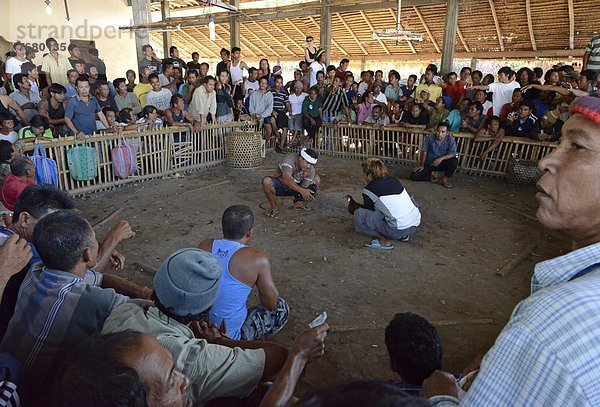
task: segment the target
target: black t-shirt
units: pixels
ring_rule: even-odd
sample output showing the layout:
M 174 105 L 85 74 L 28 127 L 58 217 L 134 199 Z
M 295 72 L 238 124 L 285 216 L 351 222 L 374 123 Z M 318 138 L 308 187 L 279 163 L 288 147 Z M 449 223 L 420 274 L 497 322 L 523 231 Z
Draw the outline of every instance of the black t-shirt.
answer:
M 187 63 L 187 68 L 188 70 L 193 69 L 197 71 L 199 74 L 200 70 L 200 63 L 197 63 L 193 61 L 191 61 Z
M 228 70 L 228 63 L 222 61 L 218 63 L 216 69 L 216 75 L 215 75 L 218 79 L 219 73 L 223 70 Z
M 412 116 L 413 115 L 409 112 L 405 112 L 402 117 L 401 122 L 413 125 L 427 125 L 429 121 L 429 115 L 427 111 L 423 110 L 422 109 L 420 116 L 416 118 Z
M 188 69 L 188 65 L 180 58 L 168 58 L 163 61 L 164 62 L 171 62 L 175 68 L 179 68 L 179 69 L 182 74 L 184 73 L 184 69 Z
M 101 108 L 110 107 L 116 114 L 119 111 L 115 101 L 114 98 L 110 97 L 110 96 L 105 100 L 104 101 L 100 100 L 100 98 L 96 96 L 96 98 Z
M 84 60 L 80 59 L 74 59 L 68 58 L 68 59 L 74 69 L 77 63 L 83 64 L 85 67 L 86 62 Z

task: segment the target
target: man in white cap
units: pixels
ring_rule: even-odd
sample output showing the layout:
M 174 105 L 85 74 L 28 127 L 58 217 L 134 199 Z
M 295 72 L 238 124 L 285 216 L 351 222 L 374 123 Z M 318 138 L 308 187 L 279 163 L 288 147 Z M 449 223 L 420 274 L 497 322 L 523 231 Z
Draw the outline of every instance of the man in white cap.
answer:
M 298 155 L 292 153 L 285 156 L 284 160 L 280 163 L 274 175 L 263 178 L 262 183 L 264 193 L 270 205 L 270 209 L 267 213 L 267 217 L 276 217 L 279 212 L 276 196 L 293 196 L 294 198 L 292 209 L 309 211 L 313 209 L 306 206 L 304 202 L 312 202 L 315 198 L 316 193 L 320 186 L 320 178 L 316 173 L 314 166 L 317 163 L 318 153 L 311 149 L 302 148 Z
M 199 249 L 185 248 L 175 252 L 162 263 L 154 278 L 153 301 L 130 301 L 114 309 L 104 324 L 102 334 L 133 330 L 154 336 L 173 356 L 174 366 L 190 379 L 189 394 L 195 404 L 202 404 L 220 397 L 244 397 L 250 394 L 262 380 L 270 378 L 281 369 L 289 353 L 284 346 L 269 341 L 236 341 L 223 336 L 208 338 L 208 314 L 217 297 L 222 270 L 220 263 L 212 254 Z

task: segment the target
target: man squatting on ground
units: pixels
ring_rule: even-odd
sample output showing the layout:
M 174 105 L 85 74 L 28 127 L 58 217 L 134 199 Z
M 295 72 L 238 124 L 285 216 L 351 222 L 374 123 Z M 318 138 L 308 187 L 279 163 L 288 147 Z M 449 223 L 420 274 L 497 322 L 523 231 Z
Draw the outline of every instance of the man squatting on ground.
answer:
M 389 175 L 385 165 L 379 158 L 370 158 L 362 162 L 364 178 L 367 183 L 362 193 L 364 202 L 361 206 L 348 194 L 348 211 L 354 215 L 355 231 L 377 238 L 365 245 L 371 248 L 386 250 L 390 250 L 394 248 L 389 239 L 394 239 L 402 241 L 408 241 L 411 235 L 415 233 L 421 219 L 420 211 L 400 181 Z
M 294 203 L 291 209 L 311 211 L 311 209 L 302 202 L 312 202 L 315 198 L 316 193 L 320 186 L 320 178 L 316 173 L 314 166 L 317 162 L 318 154 L 314 150 L 303 148 L 298 155 L 292 154 L 286 155 L 284 159 L 279 165 L 274 175 L 263 178 L 262 184 L 265 195 L 270 205 L 270 211 L 266 212 L 268 217 L 276 217 L 279 212 L 276 200 L 276 196 L 294 196 Z
M 254 234 L 254 214 L 247 205 L 233 205 L 226 209 L 222 218 L 223 239 L 208 239 L 200 243 L 199 247 L 215 256 L 219 261 L 223 270 L 217 298 L 210 313 L 210 321 L 220 327 L 231 339 L 258 340 L 266 335 L 273 335 L 279 332 L 288 321 L 290 309 L 285 300 L 281 298 L 272 278 L 269 259 L 263 252 L 247 246 Z M 248 310 L 246 306 L 247 298 L 256 284 L 261 303 Z

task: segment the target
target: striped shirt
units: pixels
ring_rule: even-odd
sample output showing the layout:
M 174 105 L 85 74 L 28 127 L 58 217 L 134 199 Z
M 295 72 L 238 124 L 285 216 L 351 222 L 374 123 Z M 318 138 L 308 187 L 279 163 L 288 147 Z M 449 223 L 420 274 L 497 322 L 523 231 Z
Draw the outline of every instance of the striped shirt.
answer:
M 277 91 L 274 89 L 270 91 L 273 95 L 273 110 L 278 111 L 284 111 L 286 108 L 286 104 L 289 103 L 289 96 L 287 91 L 286 91 L 282 88 L 281 90 Z
M 532 280 L 531 295 L 516 306 L 509 321 L 484 359 L 478 376 L 460 404 L 466 406 L 600 406 L 600 264 L 600 242 L 562 256 L 536 264 Z M 430 398 L 430 403 L 435 406 L 449 406 L 458 405 L 458 400 L 447 396 Z
M 348 106 L 348 101 L 345 94 L 344 89 L 340 87 L 335 93 L 329 92 L 327 93 L 322 107 L 324 117 L 335 117 L 343 108 Z
M 585 52 L 589 52 L 590 54 L 588 59 L 588 63 L 587 68 L 592 70 L 596 70 L 600 71 L 600 34 L 592 38 L 589 43 L 585 49 Z
M 114 307 L 128 300 L 127 297 L 117 294 L 111 289 L 105 289 L 87 283 L 81 278 L 71 273 L 47 268 L 37 269 L 33 266 L 22 283 L 14 313 L 0 347 L 0 352 L 8 352 L 23 364 L 32 382 L 42 387 L 47 381 L 48 376 L 70 347 L 101 330 L 104 322 Z M 91 272 L 101 278 L 100 273 Z

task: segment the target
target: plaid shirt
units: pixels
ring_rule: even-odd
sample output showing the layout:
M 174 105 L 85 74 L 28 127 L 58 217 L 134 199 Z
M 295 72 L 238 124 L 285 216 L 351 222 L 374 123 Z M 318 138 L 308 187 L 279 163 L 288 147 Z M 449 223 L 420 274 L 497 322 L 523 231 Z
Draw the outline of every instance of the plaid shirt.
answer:
M 461 404 L 465 406 L 531 406 L 535 405 L 574 406 L 600 406 L 600 243 L 596 243 L 563 256 L 536 264 L 532 282 L 531 295 L 517 305 L 508 323 L 483 361 L 480 372 Z M 458 400 L 448 396 L 432 397 L 429 402 L 435 406 L 449 406 L 458 405 Z
M 128 300 L 128 297 L 117 294 L 111 289 L 105 289 L 86 283 L 88 275 L 85 281 L 72 273 L 44 268 L 37 270 L 34 266 L 28 273 L 21 286 L 14 314 L 10 322 L 5 336 L 0 346 L 0 351 L 9 353 L 23 364 L 32 382 L 39 386 L 46 382 L 48 375 L 71 346 L 80 342 L 90 336 L 101 331 L 104 322 L 114 307 Z M 99 273 L 88 271 L 95 274 Z

